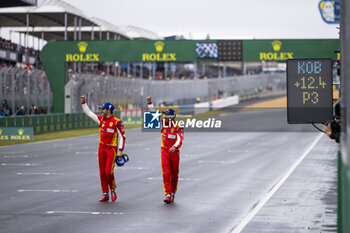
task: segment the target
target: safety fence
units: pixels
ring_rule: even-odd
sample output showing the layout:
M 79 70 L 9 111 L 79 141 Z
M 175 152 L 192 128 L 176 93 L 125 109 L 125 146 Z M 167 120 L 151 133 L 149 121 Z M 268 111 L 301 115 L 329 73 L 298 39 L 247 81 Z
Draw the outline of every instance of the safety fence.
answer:
M 53 96 L 49 81 L 48 80 L 44 71 L 35 69 L 29 70 L 22 68 L 2 65 L 0 68 L 0 100 L 6 100 L 10 108 L 12 115 L 17 111 L 18 106 L 23 105 L 27 114 L 31 105 L 37 106 L 37 110 L 42 112 L 49 113 L 52 105 Z
M 33 127 L 34 131 L 34 134 L 37 134 L 51 132 L 66 130 L 88 128 L 97 127 L 97 124 L 92 120 L 84 113 L 75 113 L 71 114 L 58 114 L 36 115 L 21 116 L 11 117 L 4 117 L 0 118 L 0 128 L 15 127 Z M 115 111 L 114 114 L 117 117 L 119 117 L 119 111 Z
M 285 74 L 266 74 L 230 77 L 213 79 L 193 80 L 177 80 L 165 81 L 119 78 L 108 76 L 102 76 L 83 74 L 75 74 L 67 84 L 65 92 L 70 94 L 66 96 L 65 112 L 80 112 L 81 108 L 79 99 L 80 95 L 86 95 L 88 104 L 93 111 L 97 111 L 100 104 L 104 102 L 108 101 L 123 108 L 139 108 L 146 107 L 146 96 L 151 95 L 156 105 L 162 104 L 167 105 L 183 105 L 194 104 L 200 100 L 200 102 L 210 102 L 218 98 L 224 98 L 235 95 L 242 96 L 247 96 L 266 91 L 284 90 L 286 86 Z
M 350 220 L 349 222 L 350 216 L 350 171 L 348 167 L 344 162 L 341 155 L 341 152 L 338 152 L 338 211 L 337 232 L 340 233 L 349 233 L 350 231 Z
M 108 101 L 123 108 L 139 108 L 146 107 L 145 97 L 151 95 L 155 101 L 156 105 L 160 104 L 169 105 L 183 105 L 194 104 L 200 100 L 200 102 L 209 102 L 219 98 L 225 98 L 230 96 L 237 95 L 241 97 L 254 95 L 264 91 L 285 90 L 286 82 L 285 73 L 250 75 L 208 79 L 176 80 L 165 81 L 157 80 L 148 80 L 133 78 L 119 78 L 112 76 L 105 76 L 93 74 L 75 74 L 69 73 L 67 77 L 68 82 L 65 86 L 65 113 L 77 113 L 82 111 L 80 103 L 80 95 L 86 95 L 88 104 L 93 111 L 98 111 L 98 106 L 102 103 Z M 10 109 L 13 115 L 20 105 L 24 105 L 26 113 L 28 113 L 31 105 L 37 106 L 38 112 L 41 108 L 43 113 L 50 113 L 53 102 L 53 94 L 46 76 L 45 71 L 36 69 L 30 70 L 18 67 L 12 67 L 4 65 L 0 67 L 0 100 L 7 100 Z

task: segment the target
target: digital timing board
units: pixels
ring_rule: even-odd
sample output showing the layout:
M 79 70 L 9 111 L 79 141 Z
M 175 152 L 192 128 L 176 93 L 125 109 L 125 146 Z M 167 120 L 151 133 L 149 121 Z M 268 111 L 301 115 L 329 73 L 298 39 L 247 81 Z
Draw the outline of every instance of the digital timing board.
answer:
M 218 40 L 217 44 L 218 46 L 218 61 L 241 61 L 242 59 L 242 41 L 240 40 Z
M 289 124 L 323 123 L 333 119 L 333 111 L 332 100 L 333 96 L 332 91 L 332 60 L 330 59 L 320 58 L 322 59 L 291 59 L 287 60 L 287 119 Z

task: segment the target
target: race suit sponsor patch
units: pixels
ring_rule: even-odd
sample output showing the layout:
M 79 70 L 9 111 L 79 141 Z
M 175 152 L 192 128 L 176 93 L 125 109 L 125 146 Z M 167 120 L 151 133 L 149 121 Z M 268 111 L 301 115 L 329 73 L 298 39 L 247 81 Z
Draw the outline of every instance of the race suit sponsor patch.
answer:
M 114 129 L 109 129 L 108 127 L 107 132 L 112 133 L 114 133 Z

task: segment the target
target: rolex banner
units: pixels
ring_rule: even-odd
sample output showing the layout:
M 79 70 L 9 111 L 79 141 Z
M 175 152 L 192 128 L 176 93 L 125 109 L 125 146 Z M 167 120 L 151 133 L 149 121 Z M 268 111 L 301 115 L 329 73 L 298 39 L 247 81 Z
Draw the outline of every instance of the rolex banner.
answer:
M 17 127 L 8 127 L 4 128 L 0 128 L 0 141 L 15 141 L 32 140 L 34 139 L 33 134 L 33 128 L 31 127 L 25 127 L 21 128 Z

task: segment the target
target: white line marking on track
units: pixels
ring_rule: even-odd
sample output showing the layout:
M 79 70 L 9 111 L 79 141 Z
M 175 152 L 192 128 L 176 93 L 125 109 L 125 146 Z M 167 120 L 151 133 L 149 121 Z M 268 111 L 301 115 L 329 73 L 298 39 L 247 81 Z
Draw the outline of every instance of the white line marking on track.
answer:
M 44 164 L 36 163 L 1 163 L 2 166 L 41 166 Z
M 211 161 L 207 160 L 199 160 L 198 163 L 202 163 L 217 164 L 233 164 L 238 162 L 236 161 L 223 161 L 209 160 Z
M 16 154 L 24 154 L 27 152 L 21 151 L 14 151 L 10 152 L 6 151 L 8 152 L 0 152 L 1 155 Z
M 100 215 L 122 215 L 125 213 L 119 212 L 95 212 L 79 211 L 46 211 L 46 214 L 83 214 Z
M 30 156 L 28 155 L 14 155 L 12 156 L 6 155 L 2 157 L 5 158 L 27 158 Z M 30 157 L 32 157 L 31 155 Z
M 323 134 L 324 133 L 320 133 L 319 135 L 307 149 L 299 158 L 287 172 L 279 181 L 267 194 L 263 199 L 261 199 L 250 213 L 235 227 L 234 227 L 232 231 L 229 232 L 233 233 L 240 233 L 249 222 L 259 211 L 283 184 L 293 172 L 296 168 L 310 152 L 315 146 L 321 138 Z
M 63 192 L 67 193 L 70 192 L 78 192 L 78 190 L 17 190 L 17 192 L 56 192 L 54 193 Z
M 129 167 L 128 166 L 120 168 L 123 169 L 130 170 L 128 169 L 133 170 L 151 170 L 155 168 L 141 167 Z M 117 167 L 118 166 L 114 167 L 117 168 Z
M 136 147 L 140 146 L 140 147 L 144 145 L 141 143 L 137 144 L 133 144 L 129 143 L 131 144 L 128 143 L 127 146 L 130 147 Z
M 240 150 L 242 151 L 234 150 L 227 150 L 228 153 L 234 152 L 235 153 L 247 153 L 251 151 L 248 150 Z
M 195 156 L 195 154 L 182 154 L 181 157 L 186 157 Z
M 46 172 L 48 173 L 17 173 L 17 175 L 47 175 L 45 176 L 52 175 L 64 175 L 64 173 L 52 173 Z
M 180 178 L 177 180 L 184 181 L 197 181 L 200 179 L 196 178 Z M 164 178 L 158 177 L 150 177 L 147 179 L 152 180 L 161 180 Z

